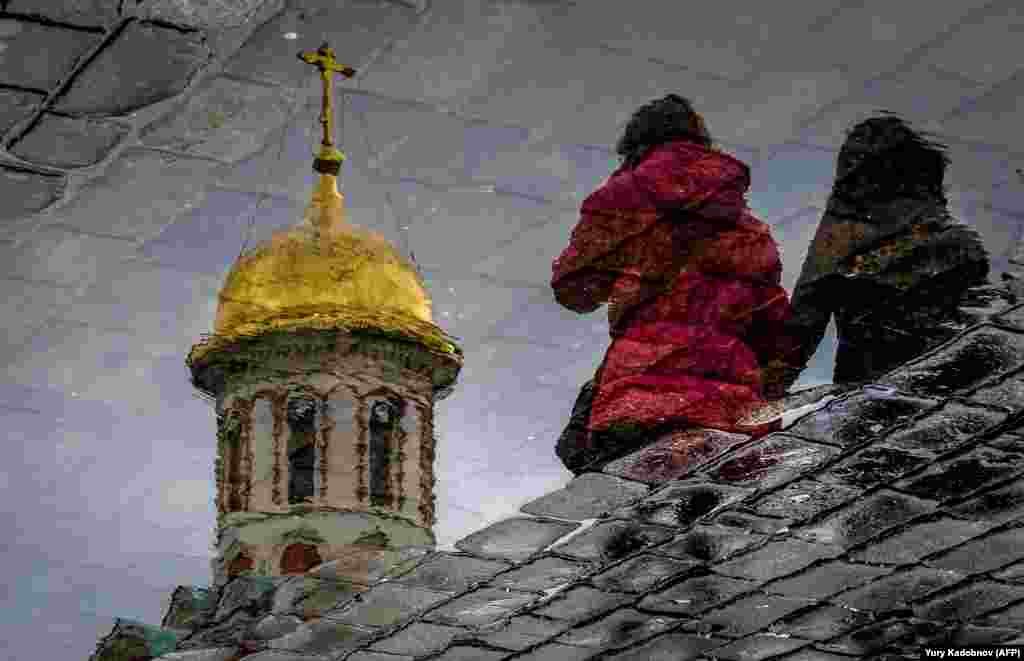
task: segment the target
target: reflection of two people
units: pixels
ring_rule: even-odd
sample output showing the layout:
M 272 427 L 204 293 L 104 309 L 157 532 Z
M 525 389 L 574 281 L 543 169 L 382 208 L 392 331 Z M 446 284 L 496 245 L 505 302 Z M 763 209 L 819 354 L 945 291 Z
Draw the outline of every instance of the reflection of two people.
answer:
M 753 427 L 740 424 L 750 411 L 784 395 L 814 353 L 832 316 L 836 318 L 839 341 L 835 381 L 845 382 L 869 380 L 957 333 L 957 304 L 966 289 L 985 281 L 989 265 L 977 234 L 950 219 L 941 185 L 947 160 L 940 146 L 926 142 L 896 117 L 878 117 L 856 125 L 840 151 L 836 183 L 796 287 L 792 304 L 781 284 L 782 265 L 768 226 L 753 216 L 744 201 L 750 182 L 748 166 L 714 148 L 703 120 L 686 100 L 672 94 L 637 109 L 616 146 L 623 163 L 581 206 L 581 218 L 566 249 L 553 264 L 552 287 L 559 304 L 583 314 L 608 303 L 611 344 L 594 380 L 585 385 L 555 451 L 574 473 L 678 430 L 708 428 L 759 435 L 779 428 L 779 422 Z

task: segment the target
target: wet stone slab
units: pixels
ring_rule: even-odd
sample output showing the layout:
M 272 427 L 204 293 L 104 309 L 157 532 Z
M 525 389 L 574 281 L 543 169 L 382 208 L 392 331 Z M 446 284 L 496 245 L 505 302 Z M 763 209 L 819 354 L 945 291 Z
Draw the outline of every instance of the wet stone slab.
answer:
M 503 589 L 484 588 L 458 598 L 428 613 L 425 619 L 431 622 L 453 626 L 481 626 L 490 624 L 508 616 L 538 599 L 538 594 L 518 593 Z
M 498 661 L 507 657 L 507 653 L 475 646 L 467 645 L 455 645 L 448 649 L 441 655 L 432 658 L 432 661 Z
M 1024 629 L 1024 603 L 1021 603 L 993 614 L 989 615 L 982 620 L 983 623 L 996 627 L 1012 627 L 1015 635 L 1019 635 Z
M 542 557 L 514 570 L 496 577 L 489 583 L 493 586 L 522 591 L 545 591 L 565 584 L 578 578 L 592 569 L 592 565 L 554 557 Z
M 557 641 L 565 644 L 602 649 L 620 648 L 654 636 L 666 630 L 679 620 L 666 616 L 653 616 L 628 608 L 618 610 L 591 624 L 573 629 L 559 637 Z
M 751 547 L 765 540 L 766 536 L 761 534 L 740 532 L 724 526 L 716 525 L 698 525 L 669 543 L 652 549 L 653 553 L 663 554 L 684 560 L 702 563 L 714 563 Z
M 881 437 L 885 430 L 905 422 L 925 410 L 938 404 L 937 400 L 901 395 L 889 389 L 878 387 L 866 387 L 861 390 L 831 403 L 823 409 L 803 418 L 785 431 L 789 434 L 812 440 L 848 447 Z
M 897 482 L 893 487 L 920 497 L 942 501 L 960 498 L 994 483 L 999 482 L 1024 471 L 1020 455 L 1013 454 L 988 448 L 978 448 L 955 458 L 935 464 L 919 475 Z
M 631 593 L 645 592 L 659 584 L 704 563 L 696 559 L 687 561 L 647 554 L 641 554 L 592 578 L 592 583 L 602 589 L 618 592 Z
M 793 522 L 789 519 L 759 516 L 748 512 L 743 507 L 724 511 L 712 518 L 711 523 L 735 529 L 747 533 L 753 533 L 769 535 L 787 531 Z
M 934 511 L 937 504 L 887 490 L 881 490 L 865 498 L 858 500 L 826 517 L 819 523 L 796 531 L 796 535 L 805 540 L 847 547 L 861 543 L 885 531 L 900 525 L 914 518 Z
M 63 193 L 66 182 L 65 177 L 49 174 L 45 174 L 21 168 L 0 166 L 0 199 L 5 199 L 5 204 L 0 206 L 0 221 L 14 220 L 42 210 L 57 201 Z
M 527 615 L 513 617 L 505 622 L 490 626 L 476 635 L 477 639 L 489 645 L 506 649 L 518 651 L 550 639 L 556 636 L 571 626 L 570 622 L 554 620 Z
M 963 580 L 964 576 L 956 572 L 917 567 L 906 570 L 902 570 L 872 582 L 862 587 L 844 592 L 831 598 L 832 602 L 866 612 L 882 612 L 905 608 L 907 603 L 914 601 L 934 592 L 950 587 Z
M 935 621 L 968 621 L 993 610 L 997 609 L 1024 598 L 1024 586 L 1008 586 L 991 581 L 979 581 L 958 590 L 934 598 L 914 607 L 914 612 L 917 617 Z
M 559 643 L 549 643 L 521 656 L 515 658 L 521 661 L 581 661 L 592 657 L 594 650 L 583 647 L 566 645 Z
M 920 623 L 901 620 L 886 620 L 886 621 L 874 623 L 833 640 L 818 644 L 821 648 L 843 654 L 863 658 L 867 655 L 889 647 L 904 648 L 909 652 L 913 647 L 919 655 L 921 638 L 933 638 L 939 631 L 939 625 L 934 623 Z
M 633 453 L 604 465 L 603 472 L 631 480 L 654 484 L 660 484 L 681 479 L 688 474 L 715 459 L 731 448 L 749 440 L 748 436 L 707 429 L 671 433 Z
M 422 611 L 439 602 L 449 598 L 450 594 L 433 592 L 390 584 L 380 584 L 364 594 L 357 600 L 339 609 L 326 613 L 323 617 L 344 622 L 369 627 L 389 627 Z
M 1017 330 L 1024 330 L 1024 305 L 1018 305 L 1002 313 L 996 318 L 996 322 L 1002 325 L 1006 325 Z
M 1024 584 L 1024 561 L 1009 566 L 997 572 L 993 573 L 993 578 L 997 579 L 1001 581 L 1010 582 L 1020 584 Z
M 677 633 L 671 633 L 662 635 L 649 642 L 632 649 L 607 657 L 608 661 L 690 661 L 703 658 L 703 654 L 721 646 L 728 641 L 724 639 Z
M 41 93 L 8 89 L 0 89 L 0 136 L 5 133 L 14 126 L 28 119 L 41 105 L 47 96 Z
M 12 145 L 11 153 L 27 162 L 63 169 L 76 169 L 95 165 L 106 158 L 129 133 L 130 128 L 122 124 L 94 119 L 65 117 L 45 112 L 38 122 Z
M 346 661 L 414 661 L 414 657 L 406 655 L 394 655 L 369 651 L 360 651 L 346 657 Z
M 998 413 L 984 409 L 967 407 L 951 401 L 937 411 L 931 413 L 907 427 L 892 434 L 887 438 L 887 443 L 897 447 L 936 454 L 941 454 L 962 445 L 972 437 L 1002 422 L 1007 416 L 1002 413 Z
M 304 624 L 294 632 L 269 642 L 268 647 L 275 650 L 285 650 L 307 654 L 320 654 L 327 655 L 353 649 L 366 642 L 373 634 L 373 630 L 332 621 L 326 619 L 317 622 Z
M 806 441 L 783 434 L 771 434 L 738 452 L 735 456 L 708 470 L 708 477 L 714 481 L 739 486 L 768 490 L 795 479 L 802 474 L 812 470 L 828 461 L 838 453 L 838 449 Z
M 920 468 L 933 459 L 931 455 L 924 453 L 917 453 L 901 448 L 892 447 L 882 444 L 874 444 L 858 451 L 834 465 L 827 470 L 815 476 L 815 479 L 832 484 L 841 484 L 865 489 L 881 484 L 887 484 L 903 476 Z
M 979 388 L 968 399 L 978 403 L 1001 408 L 1011 413 L 1017 412 L 1024 409 L 1024 381 L 1019 375 L 1004 380 L 996 384 Z
M 890 569 L 837 561 L 833 561 L 810 569 L 790 578 L 772 583 L 764 588 L 766 592 L 787 596 L 819 600 L 842 591 L 858 587 L 888 573 Z
M 806 479 L 788 485 L 780 490 L 762 497 L 753 503 L 754 511 L 762 515 L 784 517 L 796 522 L 805 520 L 850 501 L 863 492 L 859 489 L 841 484 L 827 483 Z
M 639 604 L 640 609 L 687 615 L 694 615 L 710 609 L 743 593 L 753 590 L 757 585 L 752 582 L 711 574 L 691 578 L 656 593 L 647 596 Z
M 773 635 L 766 635 L 762 634 L 748 637 L 715 650 L 715 658 L 725 661 L 759 661 L 766 658 L 773 657 L 795 650 L 808 645 L 809 641 Z
M 731 636 L 743 636 L 765 628 L 773 622 L 789 614 L 808 606 L 809 602 L 803 599 L 795 599 L 758 593 L 744 597 L 725 607 L 702 615 L 701 624 L 710 627 L 715 634 Z
M 445 648 L 458 636 L 467 634 L 466 630 L 422 622 L 417 622 L 384 639 L 373 644 L 371 649 L 381 652 L 406 655 L 416 657 L 437 652 Z
M 535 553 L 545 548 L 560 538 L 576 529 L 580 524 L 519 517 L 498 522 L 459 541 L 454 546 L 460 550 L 480 557 L 516 561 L 525 560 Z
M 875 564 L 898 565 L 915 562 L 931 554 L 959 544 L 986 531 L 991 526 L 987 524 L 966 522 L 948 518 L 942 518 L 937 520 L 918 524 L 874 543 L 850 556 L 855 561 Z
M 563 489 L 546 495 L 523 506 L 520 511 L 528 514 L 580 521 L 593 518 L 598 518 L 616 509 L 641 498 L 648 493 L 648 487 L 640 483 L 598 473 L 588 473 L 574 479 Z
M 985 325 L 970 332 L 954 342 L 923 358 L 901 367 L 882 378 L 881 382 L 905 391 L 928 397 L 935 396 L 946 396 L 979 385 L 985 381 L 999 377 L 1024 365 L 1024 336 Z
M 591 618 L 620 606 L 634 599 L 631 595 L 607 592 L 583 586 L 568 590 L 560 595 L 543 607 L 535 610 L 533 614 L 553 619 L 577 622 Z
M 437 592 L 454 593 L 461 592 L 506 570 L 511 566 L 501 562 L 485 560 L 468 556 L 440 553 L 423 562 L 410 572 L 399 577 L 394 582 L 405 587 L 420 588 Z
M 590 561 L 610 562 L 621 559 L 635 552 L 671 539 L 674 533 L 671 529 L 659 526 L 645 525 L 624 521 L 609 521 L 598 524 L 561 545 L 554 547 L 552 551 L 559 554 Z
M 714 566 L 714 571 L 723 575 L 760 581 L 766 581 L 787 576 L 817 561 L 839 555 L 843 549 L 836 546 L 825 544 L 815 544 L 793 539 L 788 539 L 770 543 L 758 549 Z
M 617 510 L 612 516 L 622 519 L 636 520 L 670 526 L 687 526 L 748 496 L 754 490 L 701 482 L 683 482 L 669 485 L 633 506 Z
M 976 520 L 999 524 L 1024 518 L 1024 483 L 1018 480 L 1011 484 L 985 492 L 955 507 L 951 507 L 951 512 L 959 516 L 965 516 Z
M 1024 558 L 1024 528 L 1013 528 L 989 535 L 966 543 L 961 546 L 927 562 L 928 566 L 970 574 L 992 571 Z
M 40 91 L 49 91 L 68 75 L 76 63 L 99 44 L 103 37 L 102 32 L 76 30 L 7 18 L 0 18 L 0 33 L 4 38 L 4 56 L 0 62 L 0 84 L 24 88 L 33 88 Z
M 841 605 L 814 606 L 811 610 L 800 611 L 772 625 L 771 630 L 777 633 L 817 641 L 824 641 L 858 628 L 865 626 L 873 622 L 874 618 L 870 613 L 845 607 Z
M 1020 435 L 1020 428 L 1012 432 L 999 435 L 991 439 L 986 439 L 983 441 L 985 445 L 997 448 L 1003 450 L 1020 454 L 1024 454 L 1024 436 Z

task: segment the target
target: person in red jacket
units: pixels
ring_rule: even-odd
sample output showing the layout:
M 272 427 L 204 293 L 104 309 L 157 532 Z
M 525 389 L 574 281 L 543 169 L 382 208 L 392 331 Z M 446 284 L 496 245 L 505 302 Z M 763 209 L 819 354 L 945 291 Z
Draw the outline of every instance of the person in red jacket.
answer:
M 705 124 L 686 99 L 672 94 L 639 107 L 628 123 L 616 149 L 623 164 L 582 203 L 580 221 L 572 232 L 570 244 L 553 263 L 552 289 L 559 304 L 578 313 L 588 313 L 607 303 L 612 342 L 593 382 L 585 385 L 556 451 L 569 469 L 579 473 L 669 431 L 702 427 L 759 434 L 776 429 L 778 424 L 753 429 L 740 427 L 737 420 L 769 399 L 781 397 L 797 375 L 788 358 L 799 350 L 799 343 L 783 334 L 791 312 L 787 294 L 780 284 L 782 268 L 777 247 L 766 225 L 751 214 L 744 198 L 750 182 L 749 168 L 739 160 L 714 148 Z

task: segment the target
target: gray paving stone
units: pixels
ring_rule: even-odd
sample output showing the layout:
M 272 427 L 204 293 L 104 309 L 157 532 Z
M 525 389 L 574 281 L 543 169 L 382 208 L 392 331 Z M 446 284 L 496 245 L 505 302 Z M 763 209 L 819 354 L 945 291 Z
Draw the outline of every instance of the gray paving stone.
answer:
M 914 452 L 901 448 L 897 448 L 878 443 L 857 451 L 814 477 L 821 482 L 838 485 L 847 485 L 851 487 L 868 488 L 881 484 L 886 484 L 922 467 L 934 458 L 930 455 L 922 452 Z
M 711 574 L 706 576 L 691 578 L 661 591 L 647 596 L 639 604 L 640 608 L 659 612 L 676 613 L 691 615 L 707 610 L 744 592 L 752 590 L 756 587 L 756 583 Z
M 892 646 L 899 646 L 913 640 L 917 647 L 917 637 L 920 633 L 929 634 L 933 633 L 934 624 L 928 622 L 928 628 L 924 631 L 917 631 L 914 623 L 903 620 L 888 620 L 871 624 L 865 627 L 851 632 L 837 639 L 818 644 L 821 648 L 843 654 L 854 655 L 858 658 L 870 658 L 866 656 Z
M 764 588 L 766 592 L 794 597 L 813 599 L 821 599 L 842 591 L 854 588 L 886 574 L 892 571 L 886 568 L 852 564 L 840 561 L 833 561 L 810 569 L 796 576 L 777 582 L 772 583 Z
M 993 578 L 1003 581 L 1018 583 L 1024 583 L 1024 562 L 1018 562 L 1003 569 L 997 572 L 993 573 Z
M 565 645 L 554 643 L 550 643 L 537 648 L 522 656 L 515 657 L 524 661 L 580 661 L 591 657 L 594 651 L 586 648 Z
M 698 525 L 669 543 L 653 548 L 652 553 L 663 554 L 684 560 L 695 560 L 705 563 L 717 562 L 744 549 L 748 548 L 766 539 L 765 535 L 755 533 L 741 532 L 719 525 Z
M 432 622 L 454 626 L 483 626 L 501 619 L 539 599 L 538 595 L 534 594 L 513 592 L 503 589 L 483 588 L 460 597 L 428 613 L 425 619 Z
M 898 572 L 872 582 L 865 586 L 842 593 L 831 598 L 833 602 L 863 611 L 880 612 L 903 608 L 909 603 L 936 591 L 947 588 L 963 580 L 964 576 L 956 572 L 917 567 Z
M 905 564 L 917 561 L 928 555 L 953 546 L 984 533 L 990 526 L 986 524 L 965 522 L 947 518 L 918 524 L 873 544 L 851 555 L 852 560 L 877 564 Z
M 924 563 L 929 566 L 970 574 L 992 571 L 1006 565 L 1024 558 L 1024 528 L 1013 528 L 971 541 L 941 556 Z
M 790 484 L 780 490 L 759 499 L 753 503 L 754 511 L 762 515 L 783 517 L 799 522 L 810 518 L 827 510 L 852 500 L 862 492 L 858 489 L 840 484 L 831 484 L 805 479 Z
M 182 26 L 202 28 L 209 31 L 233 27 L 243 24 L 250 19 L 251 15 L 265 0 L 234 0 L 230 2 L 212 2 L 196 3 L 189 0 L 149 0 L 130 8 L 130 15 L 145 19 L 158 20 Z
M 202 82 L 179 107 L 147 127 L 139 134 L 144 145 L 235 163 L 259 152 L 270 139 L 272 133 L 280 129 L 292 115 L 300 110 L 296 105 L 297 93 L 290 89 L 241 82 L 218 76 Z
M 525 591 L 545 591 L 563 585 L 578 578 L 592 569 L 591 564 L 576 562 L 554 557 L 542 557 L 519 568 L 496 577 L 490 583 L 496 587 L 506 587 L 514 590 Z
M 457 636 L 466 634 L 467 630 L 422 622 L 417 622 L 382 640 L 375 642 L 372 646 L 372 650 L 394 654 L 409 655 L 415 657 L 437 652 L 448 646 Z
M 618 607 L 634 599 L 631 595 L 607 592 L 583 586 L 570 589 L 563 593 L 541 608 L 535 610 L 534 614 L 548 618 L 576 622 L 582 621 Z
M 807 441 L 783 434 L 770 434 L 740 451 L 734 456 L 708 470 L 708 476 L 713 480 L 733 485 L 768 490 L 795 479 L 799 476 L 827 462 L 840 451 L 836 448 Z
M 307 623 L 294 632 L 280 638 L 271 641 L 267 644 L 271 649 L 288 651 L 306 654 L 317 654 L 328 655 L 353 649 L 366 642 L 373 635 L 373 630 L 325 619 L 317 622 Z
M 973 387 L 984 381 L 1003 375 L 1020 367 L 1024 362 L 1024 340 L 1019 336 L 1001 329 L 985 326 L 971 331 L 936 352 L 893 371 L 880 380 L 883 384 L 925 396 L 943 396 Z
M 794 654 L 783 657 L 784 661 L 850 661 L 850 657 L 832 654 L 811 648 L 807 648 L 799 651 Z
M 673 536 L 673 530 L 663 527 L 619 521 L 610 521 L 598 524 L 574 537 L 568 541 L 553 548 L 553 552 L 584 560 L 608 562 L 620 559 L 645 548 L 668 540 Z
M 855 501 L 851 504 L 831 514 L 815 525 L 795 531 L 798 536 L 808 540 L 848 547 L 865 541 L 886 530 L 890 529 L 918 516 L 932 512 L 935 508 L 935 504 L 930 502 L 886 490 L 881 490 L 866 498 Z
M 497 661 L 508 657 L 507 652 L 496 651 L 468 645 L 455 645 L 447 650 L 439 656 L 432 658 L 432 661 Z
M 770 630 L 776 633 L 789 635 L 798 638 L 820 641 L 825 641 L 852 630 L 868 625 L 874 621 L 874 616 L 870 613 L 838 605 L 825 604 L 806 611 L 802 611 L 773 624 Z
M 947 594 L 935 597 L 913 608 L 915 615 L 923 619 L 936 620 L 970 621 L 976 617 L 1024 598 L 1024 586 L 1009 586 L 991 581 L 979 581 Z
M 827 544 L 814 544 L 793 539 L 788 539 L 770 543 L 760 548 L 714 566 L 714 571 L 723 575 L 765 581 L 783 577 L 793 573 L 819 560 L 835 557 L 841 553 L 842 549 L 836 546 Z
M 808 600 L 756 593 L 744 597 L 724 607 L 701 615 L 701 625 L 710 626 L 715 633 L 730 636 L 744 636 L 764 628 L 773 622 L 789 614 L 808 606 Z
M 295 652 L 276 650 L 265 650 L 245 657 L 246 661 L 330 661 L 330 657 L 299 652 Z
M 993 439 L 985 439 L 984 445 L 1011 452 L 1020 453 L 1024 453 L 1024 436 L 1019 435 L 1020 427 L 1013 432 L 1000 435 Z
M 587 473 L 574 479 L 564 488 L 535 500 L 522 507 L 521 511 L 528 514 L 580 521 L 600 517 L 616 509 L 641 498 L 648 492 L 648 488 L 642 484 L 599 473 Z
M 83 27 L 102 27 L 107 26 L 117 21 L 119 17 L 118 10 L 120 0 L 10 0 L 6 8 L 8 12 L 30 16 L 34 16 Z
M 48 92 L 68 76 L 76 63 L 100 43 L 103 35 L 97 31 L 85 31 L 45 25 L 9 18 L 0 18 L 0 32 L 3 36 L 5 45 L 4 56 L 0 62 L 0 83 Z
M 951 508 L 951 512 L 957 515 L 964 516 L 984 522 L 999 524 L 1024 518 L 1024 485 L 1020 481 L 1016 481 L 1011 484 L 982 493 L 958 506 Z
M 950 402 L 904 429 L 900 430 L 887 437 L 887 444 L 908 449 L 940 454 L 959 446 L 976 434 L 1003 421 L 1008 416 L 984 409 L 967 407 L 955 402 Z
M 711 523 L 735 529 L 743 532 L 769 535 L 786 531 L 792 524 L 792 520 L 759 516 L 735 509 L 724 511 L 712 518 Z
M 1024 603 L 1020 603 L 1011 607 L 990 615 L 984 618 L 984 623 L 996 627 L 1009 627 L 1017 634 L 1024 630 Z
M 132 22 L 121 32 L 116 41 L 101 52 L 73 81 L 69 90 L 56 102 L 55 109 L 60 112 L 76 115 L 120 116 L 128 114 L 181 93 L 193 77 L 209 60 L 212 54 L 197 33 L 188 33 L 143 22 Z
M 451 595 L 385 583 L 379 584 L 362 595 L 360 599 L 335 610 L 325 613 L 324 617 L 347 623 L 370 627 L 386 627 L 391 626 L 422 611 L 446 599 Z
M 895 488 L 928 499 L 944 501 L 952 499 L 958 499 L 987 486 L 1004 480 L 1024 470 L 1021 464 L 1019 455 L 980 446 L 955 458 L 934 464 L 922 473 L 894 484 Z
M 753 490 L 697 481 L 687 481 L 679 483 L 672 483 L 632 506 L 616 510 L 612 515 L 618 518 L 670 526 L 687 526 L 699 519 L 710 515 L 740 500 L 750 494 Z
M 480 583 L 509 568 L 505 563 L 483 560 L 469 556 L 440 553 L 427 559 L 410 572 L 399 577 L 395 583 L 408 587 L 422 588 L 438 592 L 454 593 L 465 591 L 476 584 Z
M 759 661 L 766 658 L 780 655 L 808 645 L 809 641 L 770 635 L 753 635 L 717 649 L 714 653 L 716 658 L 731 661 Z
M 607 658 L 612 661 L 689 661 L 701 658 L 704 653 L 722 646 L 726 641 L 722 639 L 698 636 L 687 634 L 671 633 L 662 635 L 647 643 Z
M 128 126 L 112 122 L 85 118 L 74 118 L 45 113 L 39 122 L 12 145 L 11 153 L 26 161 L 55 168 L 74 169 L 95 165 L 106 158 L 128 134 L 130 130 Z
M 1008 325 L 1019 330 L 1024 330 L 1024 305 L 1019 305 L 1009 309 L 999 315 L 998 322 L 1002 324 Z M 1021 262 L 1024 255 L 1022 249 L 1018 241 L 1017 252 L 1014 259 L 1017 263 Z
M 641 554 L 592 578 L 591 582 L 599 588 L 615 592 L 636 593 L 645 592 L 660 583 L 702 564 L 699 560 L 678 560 L 650 554 Z
M 396 655 L 366 651 L 359 651 L 347 657 L 345 661 L 414 661 L 414 657 L 406 655 Z
M 558 642 L 579 646 L 603 649 L 624 647 L 661 633 L 676 623 L 677 619 L 666 616 L 653 616 L 628 608 L 616 611 L 591 624 L 570 630 L 558 638 Z
M 701 429 L 668 434 L 639 450 L 607 464 L 602 469 L 605 473 L 645 483 L 661 484 L 681 479 L 689 473 L 714 460 L 730 448 L 749 440 L 749 436 L 708 429 Z
M 201 649 L 173 652 L 157 657 L 163 661 L 230 661 L 237 658 L 237 648 L 233 647 L 224 647 L 222 648 Z
M 10 221 L 43 210 L 58 200 L 63 193 L 67 180 L 62 176 L 35 172 L 27 169 L 0 165 L 0 197 L 6 201 L 0 210 L 0 221 Z
M 1024 380 L 1016 377 L 1011 377 L 993 385 L 986 386 L 977 390 L 968 398 L 973 401 L 991 406 L 1002 408 L 1012 413 L 1019 411 L 1024 407 Z
M 14 126 L 26 120 L 37 111 L 45 98 L 45 94 L 20 90 L 0 88 L 0 136 L 5 133 Z
M 517 561 L 525 560 L 535 553 L 547 547 L 561 537 L 573 531 L 580 524 L 541 520 L 524 517 L 515 517 L 498 522 L 455 543 L 455 547 L 462 551 L 481 557 Z
M 1010 639 L 1018 636 L 1024 627 L 1024 619 L 1017 617 L 1008 626 L 1013 628 L 985 627 L 979 627 L 967 625 L 951 627 L 947 638 L 944 642 L 951 645 L 967 647 L 975 647 L 1005 644 Z M 996 615 L 985 619 L 994 620 L 1000 616 Z
M 803 418 L 786 430 L 789 434 L 813 440 L 836 444 L 845 447 L 862 443 L 872 438 L 878 438 L 885 430 L 906 420 L 937 404 L 937 400 L 904 396 L 873 388 L 866 388 L 849 396 L 834 401 L 824 408 Z
M 518 651 L 522 650 L 554 637 L 571 626 L 571 622 L 554 620 L 526 615 L 520 615 L 512 618 L 505 622 L 489 627 L 477 634 L 477 638 L 487 644 L 502 648 Z
M 289 615 L 275 615 L 271 614 L 263 617 L 251 628 L 250 633 L 256 640 L 270 640 L 284 636 L 295 631 L 302 625 L 303 621 L 297 617 Z

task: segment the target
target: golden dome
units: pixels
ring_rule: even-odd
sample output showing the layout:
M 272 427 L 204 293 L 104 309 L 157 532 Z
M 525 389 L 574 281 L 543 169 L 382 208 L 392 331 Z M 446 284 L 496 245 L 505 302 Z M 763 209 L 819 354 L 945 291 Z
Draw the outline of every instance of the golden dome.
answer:
M 350 330 L 375 330 L 398 334 L 450 352 L 458 350 L 432 322 L 431 301 L 414 266 L 396 252 L 390 243 L 380 235 L 349 224 L 344 217 L 343 198 L 337 189 L 336 177 L 322 173 L 301 223 L 289 229 L 277 232 L 270 239 L 241 255 L 229 273 L 220 294 L 214 332 L 221 339 L 255 335 L 274 330 L 309 328 L 342 328 Z

